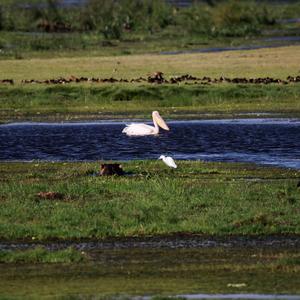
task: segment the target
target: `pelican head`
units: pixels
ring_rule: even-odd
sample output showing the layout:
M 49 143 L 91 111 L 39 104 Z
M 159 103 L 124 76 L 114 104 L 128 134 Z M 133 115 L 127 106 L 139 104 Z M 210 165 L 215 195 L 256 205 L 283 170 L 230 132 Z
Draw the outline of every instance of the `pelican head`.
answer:
M 165 130 L 170 130 L 166 123 L 165 122 L 160 115 L 158 111 L 153 111 L 152 114 L 153 121 L 154 123 L 156 122 L 158 126 L 159 126 Z

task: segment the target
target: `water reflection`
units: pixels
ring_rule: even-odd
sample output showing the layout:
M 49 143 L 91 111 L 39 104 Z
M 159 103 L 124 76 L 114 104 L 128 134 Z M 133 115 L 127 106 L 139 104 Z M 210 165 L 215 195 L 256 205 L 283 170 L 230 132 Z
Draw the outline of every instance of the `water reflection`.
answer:
M 171 128 L 170 132 L 164 132 L 156 136 L 129 137 L 121 133 L 126 122 L 60 123 L 24 123 L 4 125 L 0 126 L 0 160 L 20 160 L 24 161 L 37 160 L 63 161 L 123 160 L 146 159 L 156 159 L 162 154 L 172 155 L 176 159 L 241 162 L 250 162 L 275 165 L 300 169 L 300 120 L 290 119 L 245 119 L 241 120 L 214 120 L 192 121 L 178 121 L 168 122 Z

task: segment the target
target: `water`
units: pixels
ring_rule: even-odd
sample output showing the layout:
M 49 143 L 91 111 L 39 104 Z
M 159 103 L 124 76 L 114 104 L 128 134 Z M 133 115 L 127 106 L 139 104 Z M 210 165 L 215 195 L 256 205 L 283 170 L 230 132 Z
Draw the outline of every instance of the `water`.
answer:
M 171 131 L 163 131 L 158 135 L 153 136 L 129 137 L 121 132 L 125 126 L 125 122 L 62 123 L 20 123 L 0 125 L 0 161 L 29 161 L 33 160 L 52 161 L 83 161 L 106 160 L 117 160 L 121 161 L 143 159 L 156 159 L 162 154 L 171 155 L 174 159 L 234 162 L 247 162 L 300 169 L 300 119 L 244 119 L 240 120 L 212 120 L 190 121 L 174 121 L 168 122 Z

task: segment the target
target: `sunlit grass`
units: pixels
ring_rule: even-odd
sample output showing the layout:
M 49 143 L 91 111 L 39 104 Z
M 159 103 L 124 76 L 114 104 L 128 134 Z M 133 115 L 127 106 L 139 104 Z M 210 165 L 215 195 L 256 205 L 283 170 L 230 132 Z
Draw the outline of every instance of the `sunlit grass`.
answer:
M 157 162 L 125 162 L 124 171 L 133 172 L 132 176 L 110 177 L 100 177 L 87 175 L 99 168 L 98 163 L 55 164 L 47 163 L 31 164 L 1 163 L 1 189 L 0 196 L 2 208 L 0 214 L 0 226 L 1 238 L 10 239 L 17 239 L 21 238 L 42 240 L 50 238 L 101 238 L 111 236 L 125 236 L 167 234 L 178 232 L 186 232 L 221 235 L 232 234 L 261 234 L 300 233 L 300 225 L 298 215 L 300 200 L 296 184 L 300 172 L 289 170 L 253 167 L 246 165 L 202 163 L 198 162 L 178 162 L 179 169 L 175 171 L 171 170 Z M 63 199 L 41 199 L 36 195 L 42 191 L 52 191 L 63 194 Z
M 205 53 L 173 55 L 138 55 L 106 57 L 84 57 L 41 59 L 5 60 L 0 60 L 1 78 L 12 78 L 18 81 L 25 79 L 47 79 L 55 77 L 72 75 L 76 76 L 97 77 L 103 78 L 113 76 L 119 78 L 125 78 L 130 79 L 135 77 L 146 76 L 156 71 L 164 72 L 166 77 L 187 73 L 200 77 L 207 76 L 218 77 L 222 76 L 233 77 L 265 77 L 267 76 L 285 79 L 289 75 L 299 75 L 299 70 L 298 66 L 300 63 L 300 46 L 299 46 L 243 51 L 229 51 L 217 53 Z
M 0 61 L 0 67 L 3 78 L 11 78 L 15 80 L 15 86 L 0 86 L 0 120 L 5 121 L 56 118 L 65 120 L 77 118 L 84 119 L 96 119 L 124 115 L 130 118 L 135 117 L 147 117 L 152 110 L 159 109 L 166 117 L 177 117 L 192 114 L 196 117 L 198 113 L 226 113 L 261 112 L 282 113 L 297 116 L 300 110 L 299 91 L 298 83 L 291 83 L 287 85 L 273 84 L 269 85 L 259 84 L 220 84 L 204 85 L 198 84 L 160 85 L 141 83 L 117 83 L 113 84 L 93 83 L 72 84 L 55 86 L 51 85 L 37 84 L 26 85 L 19 83 L 23 79 L 34 79 L 38 80 L 56 78 L 63 76 L 67 78 L 72 75 L 101 78 L 113 77 L 130 79 L 147 76 L 158 70 L 164 72 L 166 79 L 176 75 L 191 74 L 198 77 L 209 76 L 216 78 L 223 76 L 231 78 L 236 77 L 256 78 L 261 77 L 268 77 L 285 79 L 289 75 L 295 76 L 299 74 L 298 66 L 300 63 L 299 46 L 245 51 L 237 51 L 218 53 L 170 55 L 150 55 L 107 57 L 37 59 L 23 60 L 10 60 Z

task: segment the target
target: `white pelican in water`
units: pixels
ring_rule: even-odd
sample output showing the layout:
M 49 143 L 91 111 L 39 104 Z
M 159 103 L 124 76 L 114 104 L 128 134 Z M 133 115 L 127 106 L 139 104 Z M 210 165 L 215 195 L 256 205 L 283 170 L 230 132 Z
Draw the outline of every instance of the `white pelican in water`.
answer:
M 153 121 L 154 125 L 154 127 L 143 123 L 133 123 L 128 125 L 123 129 L 122 133 L 125 133 L 130 136 L 139 136 L 150 135 L 154 135 L 159 133 L 159 127 L 160 127 L 166 130 L 169 130 L 169 128 L 165 122 L 159 114 L 158 111 L 153 111 L 152 114 Z
M 162 155 L 158 158 L 161 159 L 162 159 L 164 163 L 168 166 L 172 168 L 177 168 L 177 166 L 173 158 L 169 156 L 165 157 L 167 156 Z

